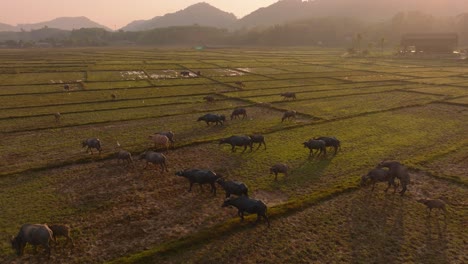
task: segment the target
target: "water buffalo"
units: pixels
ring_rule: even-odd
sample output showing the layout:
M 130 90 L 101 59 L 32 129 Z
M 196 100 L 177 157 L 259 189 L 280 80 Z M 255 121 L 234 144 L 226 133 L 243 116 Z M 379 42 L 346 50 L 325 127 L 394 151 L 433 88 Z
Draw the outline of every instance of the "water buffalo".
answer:
M 212 103 L 216 100 L 215 99 L 213 96 L 206 96 L 202 98 L 204 99 L 203 100 L 207 101 L 206 102 Z
M 235 108 L 231 114 L 231 120 L 235 119 L 240 118 L 241 115 L 243 120 L 246 116 L 247 118 L 247 113 L 246 109 L 242 108 L 237 108 L 236 110 Z
M 253 214 L 257 214 L 257 218 L 256 223 L 258 223 L 262 216 L 267 222 L 269 228 L 270 226 L 269 220 L 266 214 L 267 210 L 266 204 L 259 200 L 252 199 L 245 196 L 241 196 L 234 198 L 228 198 L 223 202 L 222 207 L 235 206 L 238 210 L 238 215 L 241 219 L 241 221 L 244 221 L 244 213 Z
M 234 82 L 234 83 L 241 88 L 244 88 L 245 86 L 245 84 L 244 83 L 240 81 L 238 81 Z
M 74 242 L 70 235 L 70 227 L 66 225 L 57 224 L 55 225 L 51 225 L 48 227 L 52 230 L 53 234 L 53 239 L 57 244 L 57 237 L 63 236 L 63 237 L 67 238 L 65 246 L 66 244 L 67 246 L 68 242 L 71 242 L 72 246 L 74 246 Z
M 326 155 L 326 145 L 325 141 L 321 140 L 317 140 L 311 139 L 309 141 L 305 142 L 303 142 L 304 147 L 309 149 L 310 150 L 309 157 L 318 153 L 318 157 L 319 156 L 323 153 L 323 155 Z M 317 150 L 315 154 L 313 151 L 313 150 Z
M 394 191 L 396 191 L 397 187 L 398 187 L 394 181 L 390 179 L 389 171 L 384 169 L 378 168 L 374 168 L 365 175 L 361 177 L 361 180 L 360 185 L 363 186 L 367 183 L 366 182 L 370 180 L 370 181 L 372 185 L 372 191 L 374 190 L 375 186 L 378 182 L 387 182 L 388 186 L 385 191 L 386 193 L 392 184 L 394 187 Z
M 407 185 L 409 185 L 410 181 L 410 177 L 406 167 L 404 166 L 400 163 L 396 161 L 383 161 L 378 164 L 377 168 L 380 168 L 385 167 L 389 169 L 389 180 L 393 182 L 394 182 L 395 178 L 399 179 L 402 187 L 402 190 L 400 191 L 400 195 L 404 195 L 407 189 Z
M 287 119 L 288 120 L 297 118 L 296 117 L 297 112 L 293 110 L 289 111 L 284 112 L 282 119 L 282 121 L 280 122 L 282 122 Z
M 164 173 L 164 171 L 168 171 L 166 163 L 166 157 L 164 154 L 157 152 L 150 151 L 146 151 L 139 155 L 139 159 L 141 160 L 144 159 L 146 160 L 146 164 L 144 168 L 146 169 L 149 163 L 151 163 L 155 165 L 159 164 L 161 169 L 161 173 Z
M 244 153 L 248 146 L 249 148 L 250 146 L 250 151 L 252 151 L 252 141 L 250 137 L 246 136 L 231 136 L 231 137 L 220 139 L 219 144 L 230 144 L 232 148 L 232 152 L 235 152 L 235 147 L 237 146 L 244 147 L 244 150 L 241 152 Z
M 252 147 L 254 143 L 258 143 L 259 144 L 257 148 L 257 151 L 261 146 L 263 143 L 265 151 L 266 149 L 266 145 L 265 140 L 263 135 L 259 134 L 252 134 L 254 135 L 249 135 L 249 138 L 250 136 L 252 143 Z
M 444 218 L 446 218 L 446 213 L 447 213 L 445 201 L 444 203 L 442 200 L 436 199 L 420 199 L 416 201 L 425 205 L 426 205 L 430 217 L 431 212 L 433 208 L 436 208 L 444 212 Z
M 93 155 L 92 148 L 94 148 L 99 151 L 99 155 L 100 154 L 102 150 L 101 145 L 101 143 L 99 139 L 97 138 L 90 138 L 83 141 L 82 142 L 82 148 L 87 147 L 86 152 L 88 152 L 89 151 Z
M 222 178 L 219 178 L 216 182 L 224 189 L 226 194 L 226 198 L 230 197 L 231 194 L 234 194 L 238 196 L 242 196 L 243 195 L 248 196 L 248 188 L 244 183 L 235 181 L 226 181 Z
M 165 148 L 167 152 L 167 149 L 168 151 L 170 145 L 170 141 L 168 137 L 164 135 L 158 134 L 154 134 L 149 136 L 148 135 L 148 139 L 152 141 L 154 143 L 154 147 L 155 149 L 159 147 L 157 146 L 161 146 Z
M 167 137 L 169 140 L 171 146 L 173 147 L 175 142 L 174 138 L 175 136 L 174 132 L 170 131 L 165 131 L 161 132 L 154 133 L 157 134 L 162 135 Z
M 53 114 L 55 119 L 56 124 L 57 123 L 60 123 L 61 119 L 61 114 L 58 112 L 57 112 Z
M 279 95 L 283 97 L 283 100 L 288 99 L 296 100 L 294 99 L 296 99 L 296 93 L 294 92 L 284 92 L 286 93 L 282 93 Z
M 341 149 L 341 142 L 335 137 L 316 137 L 318 138 L 314 138 L 314 140 L 323 140 L 325 143 L 327 148 L 328 147 L 333 147 L 334 149 L 334 153 L 336 156 L 338 149 Z
M 210 123 L 215 123 L 216 125 L 220 124 L 223 125 L 226 120 L 226 119 L 224 115 L 210 114 L 206 114 L 206 115 L 199 117 L 197 121 L 205 121 L 208 127 Z
M 221 176 L 218 175 L 212 171 L 208 170 L 192 169 L 188 169 L 190 170 L 178 171 L 174 174 L 178 176 L 184 177 L 189 180 L 190 184 L 189 190 L 187 191 L 191 192 L 194 183 L 198 183 L 199 184 L 201 189 L 203 184 L 210 184 L 211 188 L 211 192 L 215 195 L 216 195 L 216 188 L 215 183 Z
M 49 258 L 51 251 L 49 243 L 53 238 L 53 233 L 51 229 L 45 224 L 25 224 L 21 226 L 21 227 L 16 237 L 11 237 L 11 246 L 16 252 L 19 257 L 23 254 L 26 244 L 28 243 L 34 246 L 41 245 L 45 248 Z
M 132 164 L 134 166 L 133 158 L 132 157 L 131 153 L 125 150 L 118 150 L 120 151 L 116 153 L 116 155 L 118 163 L 120 163 L 122 160 L 122 163 L 127 162 L 127 166 L 128 165 Z
M 181 76 L 186 77 L 190 77 L 190 71 L 181 71 L 180 74 Z
M 278 163 L 270 167 L 270 174 L 275 174 L 275 181 L 277 180 L 277 176 L 279 173 L 283 173 L 286 176 L 288 176 L 288 172 L 289 168 L 286 164 L 282 163 Z

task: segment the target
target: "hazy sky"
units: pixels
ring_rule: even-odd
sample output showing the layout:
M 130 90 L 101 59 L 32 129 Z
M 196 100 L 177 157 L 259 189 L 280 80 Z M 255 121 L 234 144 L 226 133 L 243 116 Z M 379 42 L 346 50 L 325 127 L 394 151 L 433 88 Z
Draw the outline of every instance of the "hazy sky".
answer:
M 14 25 L 21 23 L 34 23 L 47 21 L 59 17 L 66 16 L 70 17 L 75 16 L 85 16 L 96 22 L 107 26 L 113 29 L 120 28 L 134 20 L 144 19 L 148 19 L 168 13 L 175 12 L 188 6 L 200 2 L 206 2 L 226 12 L 234 13 L 238 18 L 242 17 L 259 8 L 267 6 L 279 0 L 0 0 L 0 23 L 4 23 Z

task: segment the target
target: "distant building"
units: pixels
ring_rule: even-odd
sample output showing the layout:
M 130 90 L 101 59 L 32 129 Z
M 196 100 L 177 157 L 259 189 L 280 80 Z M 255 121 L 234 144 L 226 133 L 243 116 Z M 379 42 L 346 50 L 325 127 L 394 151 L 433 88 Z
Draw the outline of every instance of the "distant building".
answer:
M 406 34 L 402 36 L 401 45 L 403 51 L 407 52 L 413 50 L 416 52 L 433 53 L 452 53 L 457 49 L 458 45 L 458 35 L 455 33 L 429 33 L 425 34 Z

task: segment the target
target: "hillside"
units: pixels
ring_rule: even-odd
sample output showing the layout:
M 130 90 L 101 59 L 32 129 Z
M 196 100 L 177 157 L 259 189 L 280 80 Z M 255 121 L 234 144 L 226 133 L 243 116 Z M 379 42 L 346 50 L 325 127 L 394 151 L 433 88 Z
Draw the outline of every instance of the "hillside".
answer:
M 468 10 L 468 1 L 460 0 L 384 0 L 377 1 L 369 0 L 320 0 L 304 2 L 301 0 L 283 0 L 264 8 L 261 8 L 237 21 L 235 28 L 263 26 L 269 26 L 277 24 L 281 24 L 290 21 L 304 19 L 314 17 L 332 17 L 339 16 L 359 18 L 364 20 L 379 21 L 387 19 L 399 12 L 415 10 L 435 16 L 454 16 Z
M 201 26 L 210 26 L 224 28 L 228 27 L 236 22 L 237 18 L 232 13 L 228 13 L 221 10 L 208 4 L 203 2 L 190 6 L 185 9 L 148 20 L 141 20 L 135 21 L 122 28 L 122 30 L 129 31 L 139 31 L 172 26 L 184 26 L 197 24 Z
M 1 23 L 0 24 L 0 31 L 14 31 L 15 29 L 15 27 L 7 24 Z
M 50 28 L 54 28 L 66 30 L 70 30 L 84 28 L 103 28 L 111 32 L 111 29 L 103 25 L 97 23 L 84 16 L 79 17 L 62 17 L 58 18 L 48 21 L 38 23 L 26 24 L 19 24 L 15 27 L 17 31 L 21 29 L 27 30 L 31 30 L 43 28 L 46 26 Z

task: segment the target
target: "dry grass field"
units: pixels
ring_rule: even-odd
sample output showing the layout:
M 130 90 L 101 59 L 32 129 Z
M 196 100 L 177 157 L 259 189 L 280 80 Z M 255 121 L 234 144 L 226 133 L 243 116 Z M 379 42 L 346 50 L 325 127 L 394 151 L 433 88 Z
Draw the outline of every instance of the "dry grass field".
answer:
M 364 58 L 342 58 L 339 50 L 298 48 L 268 49 L 210 49 L 199 51 L 184 49 L 93 49 L 0 50 L 0 234 L 0 263 L 380 263 L 467 263 L 468 189 L 468 78 L 466 61 L 398 58 L 383 56 Z M 189 181 L 174 175 L 176 171 L 190 168 L 210 169 L 228 179 L 242 181 L 249 187 L 250 196 L 267 204 L 271 227 L 262 222 L 254 227 L 255 216 L 249 216 L 241 223 L 234 208 L 221 208 L 225 192 L 219 187 L 216 197 L 196 186 L 188 193 Z M 15 235 L 23 223 L 63 223 L 71 226 L 75 247 L 64 246 L 64 240 L 53 246 L 51 260 L 47 258 L 40 246 L 36 252 L 28 245 L 23 256 L 18 257 L 11 248 L 9 238 Z M 384 159 L 399 161 L 410 169 L 411 182 L 404 196 L 384 191 L 386 184 L 380 183 L 372 193 L 370 186 L 359 187 L 360 178 Z M 157 131 L 175 132 L 175 147 L 168 150 L 156 149 L 166 154 L 169 171 L 164 173 L 138 159 L 140 153 L 154 148 L 148 137 Z M 234 135 L 248 135 L 261 132 L 265 137 L 267 148 L 232 152 L 228 146 L 218 144 L 219 139 Z M 310 157 L 302 142 L 317 136 L 336 136 L 341 142 L 341 148 L 335 156 L 331 150 L 324 158 Z M 447 204 L 447 219 L 435 209 L 429 217 L 424 205 L 416 201 L 422 198 L 438 198 Z M 103 149 L 101 154 L 88 154 L 81 146 L 81 141 L 93 137 L 100 138 Z M 117 143 L 134 155 L 135 167 L 127 166 L 116 161 Z M 225 114 L 227 119 L 224 125 L 208 125 L 196 119 L 207 113 Z M 279 175 L 276 182 L 268 167 L 278 162 L 284 162 L 291 168 L 288 176 Z M 246 108 L 248 118 L 230 120 L 230 113 L 237 107 Z M 286 110 L 297 110 L 297 119 L 280 122 Z M 286 92 L 296 92 L 297 100 L 284 100 L 279 94 Z M 204 101 L 204 96 L 214 96 L 215 102 Z M 189 77 L 181 76 L 180 71 L 192 71 Z M 57 123 L 54 114 L 59 111 L 62 119 Z

